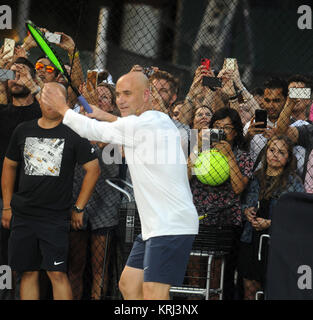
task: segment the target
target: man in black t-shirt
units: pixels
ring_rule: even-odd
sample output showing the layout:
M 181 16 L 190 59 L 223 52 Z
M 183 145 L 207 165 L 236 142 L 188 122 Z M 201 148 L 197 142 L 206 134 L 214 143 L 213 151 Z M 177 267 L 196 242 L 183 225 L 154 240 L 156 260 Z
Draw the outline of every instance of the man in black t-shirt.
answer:
M 70 219 L 73 227 L 81 229 L 83 221 L 83 208 L 87 204 L 100 173 L 99 164 L 93 148 L 90 143 L 62 124 L 62 118 L 48 107 L 41 104 L 42 117 L 19 125 L 15 130 L 10 141 L 4 162 L 2 175 L 3 211 L 2 223 L 5 228 L 11 227 L 11 233 L 9 241 L 9 264 L 13 270 L 23 272 L 20 290 L 21 299 L 39 299 L 39 270 L 46 270 L 52 284 L 54 299 L 72 299 L 71 287 L 66 274 L 67 268 L 68 242 Z M 74 170 L 76 163 L 82 165 L 86 172 L 79 195 L 72 209 L 72 191 Z M 19 177 L 18 190 L 14 193 L 15 176 L 19 166 Z M 64 87 L 64 96 L 67 91 Z

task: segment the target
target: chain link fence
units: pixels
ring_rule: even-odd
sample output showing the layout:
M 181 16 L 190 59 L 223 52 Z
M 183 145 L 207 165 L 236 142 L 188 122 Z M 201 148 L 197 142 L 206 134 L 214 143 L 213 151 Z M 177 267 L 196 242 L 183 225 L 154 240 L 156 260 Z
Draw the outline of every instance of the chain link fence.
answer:
M 264 291 L 266 282 L 266 249 L 261 262 L 257 258 L 260 236 L 269 232 L 273 207 L 280 196 L 288 192 L 312 192 L 312 130 L 311 123 L 313 60 L 311 52 L 312 42 L 312 28 L 303 29 L 298 21 L 302 16 L 299 7 L 307 4 L 302 1 L 213 0 L 129 1 L 28 1 L 6 1 L 12 12 L 12 30 L 2 29 L 2 46 L 5 38 L 15 39 L 14 62 L 19 57 L 26 57 L 35 65 L 38 86 L 50 81 L 65 82 L 51 62 L 46 59 L 26 31 L 25 21 L 30 20 L 45 31 L 61 35 L 60 42 L 51 45 L 67 67 L 73 82 L 90 102 L 113 114 L 120 115 L 115 98 L 115 85 L 120 76 L 131 71 L 145 73 L 150 79 L 153 108 L 169 115 L 181 132 L 183 148 L 187 159 L 191 190 L 200 221 L 200 231 L 193 248 L 183 286 L 171 289 L 171 299 L 218 299 L 231 300 L 254 299 L 257 291 Z M 126 164 L 120 159 L 118 163 L 105 164 L 102 144 L 97 147 L 102 173 L 86 211 L 83 231 L 71 230 L 68 274 L 74 299 L 122 299 L 117 285 L 133 240 L 140 231 L 140 222 L 130 187 L 130 199 L 119 189 L 107 183 L 106 179 L 125 179 L 131 183 Z M 1 85 L 1 105 L 15 104 L 8 80 L 3 78 Z M 73 197 L 77 198 L 83 178 L 82 168 L 76 168 Z M 43 277 L 42 282 L 42 299 L 52 298 L 49 279 Z M 5 58 L 3 46 L 0 57 L 1 69 L 10 70 L 12 61 Z M 76 96 L 69 90 L 69 99 L 73 108 L 79 112 Z M 107 157 L 121 153 L 120 148 L 111 148 Z M 304 21 L 309 26 L 311 17 Z M 116 186 L 123 188 L 119 181 Z

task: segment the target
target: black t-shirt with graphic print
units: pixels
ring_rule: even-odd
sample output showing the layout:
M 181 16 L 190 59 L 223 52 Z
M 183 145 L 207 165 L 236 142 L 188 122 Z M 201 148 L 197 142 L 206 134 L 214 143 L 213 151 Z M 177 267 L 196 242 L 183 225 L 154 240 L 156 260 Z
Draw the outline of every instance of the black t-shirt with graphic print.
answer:
M 61 123 L 57 127 L 50 129 L 43 129 L 38 124 L 38 119 L 20 124 L 14 131 L 7 150 L 6 157 L 12 160 L 20 163 L 20 173 L 18 187 L 18 191 L 12 196 L 11 206 L 14 214 L 18 215 L 40 217 L 69 217 L 72 200 L 73 176 L 76 163 L 82 165 L 97 158 L 96 157 L 94 150 L 88 140 L 82 138 L 69 128 Z

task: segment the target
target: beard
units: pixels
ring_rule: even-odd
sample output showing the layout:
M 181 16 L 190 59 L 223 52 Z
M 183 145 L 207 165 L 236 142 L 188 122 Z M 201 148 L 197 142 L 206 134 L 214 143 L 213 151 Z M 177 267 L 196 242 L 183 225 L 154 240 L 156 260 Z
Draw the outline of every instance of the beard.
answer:
M 17 85 L 13 85 L 10 89 L 11 96 L 15 98 L 24 98 L 28 96 L 31 92 L 26 86 Z M 15 88 L 18 88 L 18 90 L 15 90 Z

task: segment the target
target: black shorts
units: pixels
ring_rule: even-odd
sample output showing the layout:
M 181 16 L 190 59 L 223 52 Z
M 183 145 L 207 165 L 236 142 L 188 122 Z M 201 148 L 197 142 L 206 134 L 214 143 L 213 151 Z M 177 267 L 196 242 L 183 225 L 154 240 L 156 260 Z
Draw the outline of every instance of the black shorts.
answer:
M 9 240 L 9 264 L 13 270 L 22 272 L 29 271 L 37 271 L 41 270 L 67 272 L 67 262 L 69 243 L 69 239 L 70 221 L 61 219 L 51 220 L 36 219 L 14 215 L 12 219 L 11 226 L 11 232 Z

